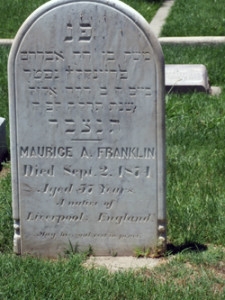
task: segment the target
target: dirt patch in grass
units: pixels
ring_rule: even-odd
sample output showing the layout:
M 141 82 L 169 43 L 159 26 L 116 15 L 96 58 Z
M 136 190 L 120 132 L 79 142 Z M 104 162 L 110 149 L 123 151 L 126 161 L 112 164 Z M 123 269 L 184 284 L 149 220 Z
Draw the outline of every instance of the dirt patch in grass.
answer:
M 100 268 L 98 267 L 103 267 L 107 268 L 110 272 L 124 271 L 129 270 L 136 270 L 142 268 L 152 269 L 153 268 L 160 265 L 165 263 L 168 262 L 168 259 L 162 258 L 146 258 L 126 257 L 111 257 L 107 256 L 109 257 L 90 257 L 84 264 L 84 266 L 89 268 L 91 267 Z
M 10 172 L 10 166 L 8 165 L 5 166 L 4 165 L 0 171 L 0 178 L 3 178 L 7 176 Z

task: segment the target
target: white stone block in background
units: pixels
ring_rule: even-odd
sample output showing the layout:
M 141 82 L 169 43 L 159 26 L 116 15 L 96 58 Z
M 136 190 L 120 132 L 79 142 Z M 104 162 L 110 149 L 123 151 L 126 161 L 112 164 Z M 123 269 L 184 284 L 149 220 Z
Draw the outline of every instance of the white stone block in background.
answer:
M 174 64 L 176 65 L 171 64 L 171 65 L 167 64 L 165 67 L 166 89 L 167 91 L 178 92 L 188 92 L 192 91 L 205 92 L 209 92 L 210 89 L 208 75 L 207 70 L 205 66 L 200 64 L 199 65 L 195 64 Z

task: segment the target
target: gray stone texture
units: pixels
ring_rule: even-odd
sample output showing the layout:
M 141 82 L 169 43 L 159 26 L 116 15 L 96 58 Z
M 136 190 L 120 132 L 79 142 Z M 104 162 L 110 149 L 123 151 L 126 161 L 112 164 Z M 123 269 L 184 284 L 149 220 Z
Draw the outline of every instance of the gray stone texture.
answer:
M 90 244 L 96 255 L 132 255 L 136 248 L 165 248 L 165 132 L 164 115 L 164 67 L 163 56 L 159 43 L 149 29 L 149 25 L 137 12 L 118 1 L 64 1 L 60 0 L 47 3 L 34 12 L 23 25 L 16 36 L 9 58 L 9 82 L 13 192 L 14 238 L 14 250 L 18 253 L 29 253 L 42 256 L 55 257 L 66 249 L 70 248 L 69 244 L 78 245 L 80 250 L 86 250 Z

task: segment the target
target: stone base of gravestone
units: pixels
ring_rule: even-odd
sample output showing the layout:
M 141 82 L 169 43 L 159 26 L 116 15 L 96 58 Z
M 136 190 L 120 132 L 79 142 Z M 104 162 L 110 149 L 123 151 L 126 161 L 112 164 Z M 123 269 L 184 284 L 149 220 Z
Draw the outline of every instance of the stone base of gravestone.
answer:
M 169 91 L 176 92 L 194 92 L 192 91 L 204 92 L 208 93 L 210 90 L 208 75 L 206 67 L 203 65 L 196 65 L 192 64 L 188 65 L 182 64 L 176 65 L 170 64 L 172 65 L 166 65 L 165 68 L 165 73 L 166 91 L 169 92 Z
M 0 169 L 1 167 L 1 162 L 5 160 L 7 158 L 8 154 L 8 152 L 6 140 L 6 123 L 5 119 L 0 117 Z

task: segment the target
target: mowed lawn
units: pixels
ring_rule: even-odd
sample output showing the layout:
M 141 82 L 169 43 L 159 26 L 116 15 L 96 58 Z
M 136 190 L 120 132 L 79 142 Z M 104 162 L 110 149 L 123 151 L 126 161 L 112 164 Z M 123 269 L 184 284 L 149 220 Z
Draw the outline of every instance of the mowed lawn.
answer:
M 45 0 L 8 0 L 6 1 L 0 0 L 0 38 L 13 38 L 21 25 L 30 14 L 36 9 L 40 6 L 49 1 Z M 136 10 L 145 17 L 149 23 L 153 17 L 163 1 L 164 0 L 123 0 L 123 2 L 129 5 Z
M 87 254 L 77 254 L 74 248 L 69 248 L 65 257 L 61 257 L 57 260 L 51 260 L 28 257 L 18 257 L 12 253 L 13 227 L 11 208 L 11 185 L 9 164 L 5 165 L 0 176 L 0 299 L 135 299 L 177 299 L 225 299 L 225 190 L 224 186 L 225 178 L 225 153 L 224 149 L 225 141 L 225 77 L 224 54 L 225 46 L 164 46 L 165 63 L 201 63 L 207 65 L 210 81 L 214 85 L 221 86 L 224 92 L 218 97 L 202 93 L 176 94 L 172 92 L 166 96 L 167 183 L 168 252 L 162 259 L 162 264 L 152 270 L 143 269 L 136 271 L 109 273 L 106 269 L 84 268 L 83 263 L 87 258 Z M 6 118 L 8 127 L 7 59 L 10 47 L 0 47 L 0 116 Z M 11 38 L 18 28 L 14 24 Z M 21 3 L 25 5 L 22 1 L 15 1 Z
M 164 37 L 169 36 L 175 36 L 179 37 L 184 36 L 225 36 L 225 5 L 224 0 L 176 0 L 165 25 L 160 35 Z

